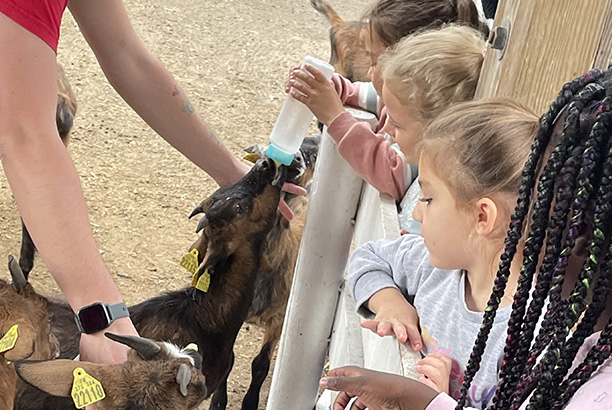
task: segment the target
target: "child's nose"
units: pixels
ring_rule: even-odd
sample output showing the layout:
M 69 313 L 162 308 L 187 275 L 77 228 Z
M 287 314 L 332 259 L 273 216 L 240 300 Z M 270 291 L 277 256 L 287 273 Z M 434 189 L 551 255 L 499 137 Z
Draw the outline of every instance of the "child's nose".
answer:
M 394 137 L 394 127 L 391 126 L 390 123 L 389 117 L 388 116 L 383 127 L 382 131 L 388 134 L 393 137 Z
M 424 203 L 420 201 L 418 201 L 413 211 L 412 216 L 414 220 L 420 223 L 422 223 L 422 214 L 421 207 L 422 207 Z

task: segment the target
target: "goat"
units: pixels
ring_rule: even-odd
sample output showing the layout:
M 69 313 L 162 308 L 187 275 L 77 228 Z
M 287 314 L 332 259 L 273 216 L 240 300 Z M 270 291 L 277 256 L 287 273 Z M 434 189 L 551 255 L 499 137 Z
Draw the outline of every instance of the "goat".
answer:
M 278 170 L 271 159 L 264 159 L 258 162 L 245 177 L 233 185 L 219 189 L 195 209 L 191 216 L 204 212 L 197 229 L 202 232 L 199 242 L 202 255 L 195 275 L 196 279 L 210 275 L 210 285 L 206 293 L 191 287 L 154 297 L 129 308 L 130 314 L 137 330 L 142 336 L 160 340 L 167 340 L 180 345 L 195 342 L 203 356 L 202 367 L 208 393 L 212 393 L 211 409 L 224 409 L 227 404 L 227 379 L 234 361 L 233 346 L 237 335 L 248 314 L 254 296 L 254 286 L 267 236 L 275 221 L 280 194 L 280 187 L 285 180 L 293 180 L 303 172 L 303 159 L 299 154 L 291 167 L 282 167 Z M 53 329 L 60 335 L 61 357 L 74 357 L 78 351 L 74 340 L 77 334 L 71 310 L 67 305 L 53 305 L 54 316 L 63 327 L 58 329 L 52 322 Z M 28 409 L 74 408 L 68 403 L 59 404 L 44 402 L 41 407 L 29 405 Z
M 77 109 L 76 99 L 73 91 L 61 65 L 57 64 L 57 86 L 58 90 L 57 95 L 56 120 L 56 125 L 61 139 L 65 146 L 68 146 L 69 141 L 74 119 Z M 19 264 L 27 281 L 30 272 L 33 267 L 36 248 L 28 231 L 22 220 L 22 240 L 19 260 Z
M 290 223 L 279 213 L 272 229 L 267 237 L 267 246 L 263 254 L 263 261 L 256 279 L 254 297 L 246 322 L 252 324 L 263 327 L 265 334 L 261 350 L 252 362 L 251 368 L 252 380 L 242 402 L 242 410 L 252 409 L 257 410 L 261 388 L 268 374 L 273 353 L 280 338 L 300 243 L 306 216 L 306 210 L 308 202 L 308 196 L 288 195 L 284 198 L 295 215 L 294 220 Z M 307 170 L 292 182 L 303 187 L 307 187 L 312 179 L 318 151 L 320 137 L 310 137 L 305 139 L 300 149 Z M 264 150 L 257 146 L 247 149 L 257 157 L 265 157 Z
M 329 33 L 331 51 L 330 62 L 334 67 L 336 73 L 340 74 L 352 82 L 359 81 L 370 81 L 368 73 L 371 64 L 371 60 L 366 51 L 365 44 L 365 35 L 367 35 L 367 27 L 365 23 L 358 21 L 344 21 L 326 0 L 311 0 L 310 2 L 313 8 L 320 13 L 325 16 L 330 24 Z
M 169 410 L 192 409 L 199 405 L 207 395 L 204 376 L 200 371 L 202 357 L 194 350 L 188 348 L 181 350 L 175 345 L 165 342 L 160 343 L 141 337 L 115 335 L 111 333 L 104 333 L 109 338 L 132 348 L 125 363 L 117 366 L 61 359 L 46 361 L 32 361 L 28 360 L 15 363 L 16 372 L 22 379 L 38 389 L 54 396 L 69 397 L 73 396 L 73 402 L 85 405 L 92 402 L 92 397 L 100 398 L 103 392 L 105 397 L 95 405 L 97 410 L 146 409 Z M 94 386 L 73 394 L 71 390 L 74 379 L 73 373 L 77 368 L 81 368 L 100 383 L 101 388 L 96 392 Z
M 19 384 L 17 374 L 13 366 L 13 362 L 27 358 L 38 359 L 51 359 L 59 349 L 57 342 L 50 333 L 50 319 L 47 307 L 47 300 L 38 294 L 26 280 L 18 264 L 13 257 L 9 255 L 9 268 L 12 278 L 12 285 L 0 279 L 0 335 L 10 337 L 7 333 L 17 324 L 17 336 L 13 347 L 9 349 L 10 344 L 4 348 L 5 352 L 0 354 L 0 408 L 7 409 L 12 409 L 16 392 Z

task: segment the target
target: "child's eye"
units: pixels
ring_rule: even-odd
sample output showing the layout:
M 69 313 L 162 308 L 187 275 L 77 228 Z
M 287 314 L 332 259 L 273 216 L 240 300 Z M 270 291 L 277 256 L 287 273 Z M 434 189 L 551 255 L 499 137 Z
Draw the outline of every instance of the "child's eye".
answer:
M 429 198 L 421 197 L 421 198 L 417 199 L 421 202 L 427 203 L 429 205 L 431 203 L 432 199 L 433 198 Z

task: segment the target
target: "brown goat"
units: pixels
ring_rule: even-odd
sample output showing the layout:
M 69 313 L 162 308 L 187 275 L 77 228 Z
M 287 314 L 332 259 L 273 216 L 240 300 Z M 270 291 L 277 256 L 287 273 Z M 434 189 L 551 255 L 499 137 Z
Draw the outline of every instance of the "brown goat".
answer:
M 325 16 L 330 24 L 329 33 L 331 52 L 330 63 L 334 66 L 335 72 L 339 74 L 353 82 L 358 81 L 369 81 L 368 71 L 372 62 L 366 51 L 365 42 L 365 37 L 367 34 L 367 26 L 363 23 L 359 21 L 344 21 L 326 0 L 311 0 L 312 7 L 320 13 Z
M 66 147 L 68 145 L 75 115 L 77 110 L 76 98 L 61 66 L 57 63 L 57 86 L 58 90 L 57 95 L 56 120 L 56 125 L 61 139 Z M 19 264 L 27 281 L 29 274 L 33 267 L 36 248 L 28 231 L 22 220 L 22 240 L 19 260 Z
M 225 408 L 227 403 L 227 379 L 234 360 L 233 347 L 237 334 L 247 316 L 253 300 L 254 288 L 267 236 L 275 221 L 282 182 L 294 179 L 303 172 L 303 163 L 300 155 L 291 167 L 281 167 L 279 172 L 271 159 L 260 160 L 244 178 L 233 185 L 219 189 L 196 209 L 193 214 L 205 213 L 198 226 L 198 231 L 203 231 L 200 242 L 202 255 L 195 278 L 210 274 L 210 286 L 206 293 L 192 287 L 164 294 L 129 308 L 132 320 L 142 336 L 158 340 L 166 340 L 181 345 L 193 342 L 198 346 L 203 358 L 202 366 L 208 392 L 214 393 L 210 408 L 217 409 Z M 54 305 L 54 318 L 61 320 L 61 328 L 54 327 L 60 335 L 61 357 L 74 357 L 77 352 L 75 325 L 67 319 L 74 317 L 68 306 Z M 39 400 L 36 406 L 23 394 L 23 409 L 75 408 L 65 401 L 61 403 L 47 397 Z
M 57 341 L 50 334 L 50 321 L 46 299 L 36 293 L 30 284 L 28 284 L 18 264 L 13 257 L 9 255 L 9 268 L 12 278 L 12 285 L 0 279 L 0 337 L 4 336 L 16 324 L 18 334 L 14 347 L 0 354 L 0 409 L 12 409 L 15 396 L 19 382 L 13 362 L 29 358 L 41 360 L 53 358 L 58 349 Z
M 254 359 L 251 366 L 252 379 L 242 403 L 242 409 L 257 409 L 261 388 L 268 374 L 272 357 L 281 335 L 286 310 L 307 211 L 308 196 L 299 196 L 287 194 L 285 200 L 296 216 L 290 224 L 282 215 L 278 215 L 274 225 L 267 238 L 267 245 L 264 251 L 262 264 L 255 283 L 255 295 L 248 315 L 247 322 L 264 328 L 265 334 L 261 350 Z M 291 182 L 306 188 L 312 180 L 318 152 L 320 137 L 310 137 L 305 139 L 300 149 L 307 171 Z M 263 150 L 259 149 L 254 149 L 258 156 L 264 157 Z
M 207 395 L 204 377 L 200 371 L 201 357 L 198 353 L 190 349 L 181 350 L 174 345 L 166 342 L 155 342 L 146 338 L 131 336 L 123 336 L 106 333 L 107 337 L 132 348 L 125 363 L 117 366 L 61 359 L 46 361 L 23 361 L 15 364 L 15 368 L 20 378 L 38 389 L 54 396 L 70 397 L 74 379 L 73 372 L 79 367 L 98 381 L 106 396 L 95 405 L 98 410 L 148 409 L 153 410 L 173 410 L 192 409 L 199 405 Z M 87 404 L 95 393 L 84 389 L 74 395 L 73 400 L 78 403 Z M 102 390 L 97 390 L 100 395 Z

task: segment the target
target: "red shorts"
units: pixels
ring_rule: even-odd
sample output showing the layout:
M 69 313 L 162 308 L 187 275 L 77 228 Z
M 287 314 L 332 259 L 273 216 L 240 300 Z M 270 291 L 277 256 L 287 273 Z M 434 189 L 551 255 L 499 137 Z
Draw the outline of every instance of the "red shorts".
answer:
M 61 19 L 64 11 L 69 0 L 0 0 L 0 13 L 2 13 L 47 43 L 56 53 L 58 44 Z

